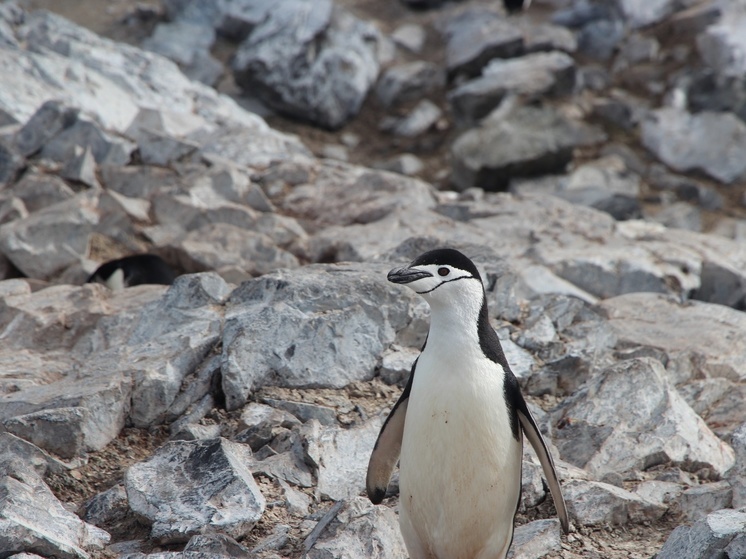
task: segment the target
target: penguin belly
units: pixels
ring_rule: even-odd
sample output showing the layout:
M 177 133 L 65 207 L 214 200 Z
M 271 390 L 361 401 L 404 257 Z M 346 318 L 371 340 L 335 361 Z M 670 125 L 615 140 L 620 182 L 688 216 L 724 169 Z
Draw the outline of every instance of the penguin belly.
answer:
M 434 356 L 430 359 L 424 352 L 420 358 L 409 401 L 404 429 L 400 462 L 400 524 L 411 559 L 504 559 L 510 545 L 521 482 L 522 436 L 517 440 L 513 437 L 504 394 L 502 368 L 485 358 L 462 368 Z

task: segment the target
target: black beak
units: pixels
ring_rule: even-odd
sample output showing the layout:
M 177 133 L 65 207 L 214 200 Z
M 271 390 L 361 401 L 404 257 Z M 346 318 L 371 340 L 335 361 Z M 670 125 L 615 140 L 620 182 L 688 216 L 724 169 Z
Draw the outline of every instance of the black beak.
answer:
M 407 267 L 394 269 L 389 272 L 387 276 L 388 281 L 399 284 L 406 284 L 427 277 L 432 277 L 432 275 L 428 272 Z

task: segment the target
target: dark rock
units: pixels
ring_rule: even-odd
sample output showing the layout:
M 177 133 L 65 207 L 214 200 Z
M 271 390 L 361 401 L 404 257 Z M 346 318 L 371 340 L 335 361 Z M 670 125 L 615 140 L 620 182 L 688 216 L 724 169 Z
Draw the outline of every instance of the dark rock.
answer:
M 738 555 L 730 555 L 722 552 L 732 543 L 741 540 L 740 545 L 743 550 L 743 535 L 746 530 L 746 513 L 727 509 L 714 512 L 690 526 L 680 526 L 673 531 L 656 557 L 660 559 L 698 559 L 706 557 L 743 557 Z
M 376 95 L 383 105 L 387 107 L 423 98 L 444 85 L 445 79 L 443 71 L 433 63 L 424 61 L 417 61 L 409 63 L 397 65 L 389 68 L 381 75 L 375 89 Z

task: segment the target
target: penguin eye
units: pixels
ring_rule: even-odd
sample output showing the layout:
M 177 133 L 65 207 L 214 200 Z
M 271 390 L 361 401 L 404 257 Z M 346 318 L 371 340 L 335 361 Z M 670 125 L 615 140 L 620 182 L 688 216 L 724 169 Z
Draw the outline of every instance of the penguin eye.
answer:
M 441 276 L 447 276 L 450 272 L 450 270 L 449 269 L 445 267 L 442 267 L 438 269 L 438 274 Z

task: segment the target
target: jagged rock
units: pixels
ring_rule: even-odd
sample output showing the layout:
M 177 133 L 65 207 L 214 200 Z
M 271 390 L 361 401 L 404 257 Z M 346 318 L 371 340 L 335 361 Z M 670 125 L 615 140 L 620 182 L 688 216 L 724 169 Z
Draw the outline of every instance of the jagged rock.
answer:
M 305 548 L 308 559 L 365 559 L 374 557 L 378 559 L 399 559 L 407 556 L 394 511 L 386 506 L 374 506 L 365 497 L 354 497 L 343 504 L 333 518 L 323 525 L 320 533 L 311 532 L 317 539 L 310 541 L 307 537 Z
M 593 526 L 613 524 L 622 525 L 632 522 L 636 523 L 659 520 L 666 511 L 666 507 L 648 501 L 635 494 L 618 487 L 604 483 L 591 481 L 572 480 L 563 484 L 563 491 L 570 516 L 575 521 L 582 525 Z
M 178 441 L 167 443 L 146 461 L 135 464 L 128 469 L 124 481 L 131 510 L 152 522 L 151 537 L 164 543 L 185 541 L 207 527 L 217 528 L 232 537 L 238 537 L 247 533 L 262 516 L 265 506 L 265 500 L 247 467 L 253 458 L 248 446 L 222 439 L 212 439 L 192 442 Z
M 743 381 L 744 374 L 741 365 L 746 347 L 740 347 L 738 333 L 746 326 L 742 313 L 727 307 L 694 301 L 683 304 L 662 295 L 646 293 L 635 293 L 612 298 L 601 302 L 600 309 L 618 338 L 618 347 L 638 347 L 656 349 L 665 355 L 667 373 L 678 384 L 700 376 L 707 377 L 722 377 L 735 381 Z M 696 336 L 698 343 L 696 349 L 691 344 L 692 336 Z M 650 322 L 653 315 L 657 321 Z
M 524 35 L 524 49 L 527 54 L 539 52 L 543 52 L 560 51 L 568 53 L 574 53 L 577 49 L 577 40 L 575 35 L 569 28 L 549 23 L 537 23 L 523 18 L 518 22 Z
M 269 442 L 278 434 L 281 429 L 289 429 L 301 423 L 292 413 L 263 404 L 253 402 L 246 405 L 241 412 L 240 426 L 243 430 L 237 434 L 236 440 L 249 444 L 254 452 Z
M 20 154 L 27 157 L 35 154 L 40 151 L 45 144 L 57 134 L 75 122 L 78 116 L 78 111 L 58 101 L 47 101 L 39 107 L 16 134 L 14 140 L 16 148 Z
M 661 223 L 667 227 L 671 228 L 686 229 L 698 232 L 702 230 L 702 215 L 700 210 L 694 205 L 684 202 L 676 202 L 666 206 L 653 216 L 650 216 L 651 220 Z
M 721 481 L 712 483 L 704 484 L 687 489 L 680 494 L 676 501 L 676 510 L 681 513 L 684 519 L 691 522 L 703 519 L 711 513 L 731 506 L 733 493 L 730 484 L 726 481 Z
M 395 157 L 372 165 L 373 168 L 385 170 L 408 176 L 416 175 L 424 171 L 425 165 L 421 159 L 414 155 L 409 153 L 404 153 Z
M 221 131 L 212 132 L 228 141 L 243 133 L 244 139 L 240 153 L 252 161 L 261 161 L 297 150 L 305 151 L 298 140 L 270 129 L 261 118 L 242 109 L 232 100 L 209 87 L 192 81 L 181 73 L 176 65 L 162 57 L 127 45 L 106 40 L 54 14 L 44 11 L 33 11 L 12 22 L 13 34 L 21 39 L 14 49 L 0 48 L 0 56 L 5 76 L 15 87 L 0 90 L 0 105 L 18 121 L 26 122 L 45 101 L 58 100 L 62 106 L 79 107 L 105 130 L 124 133 L 142 107 L 166 107 L 176 113 L 197 114 L 213 124 L 220 124 Z M 37 151 L 49 137 L 61 129 L 52 126 L 28 146 Z M 208 151 L 219 149 L 215 140 L 206 135 L 201 146 Z M 44 51 L 44 56 L 35 54 Z
M 359 494 L 365 483 L 365 478 L 369 457 L 383 422 L 382 417 L 375 417 L 361 426 L 348 429 L 336 427 L 323 427 L 315 420 L 308 421 L 305 431 L 308 457 L 316 471 L 316 489 L 321 498 L 336 500 L 349 499 Z
M 518 107 L 503 115 L 499 109 L 484 119 L 479 126 L 462 134 L 454 143 L 451 150 L 454 160 L 451 180 L 456 189 L 462 191 L 472 186 L 476 186 L 489 190 L 504 190 L 510 178 L 520 176 L 531 176 L 562 171 L 572 158 L 572 149 L 600 141 L 603 136 L 599 131 L 579 122 L 568 120 L 549 108 Z M 510 142 L 501 141 L 507 137 L 511 138 Z
M 430 62 L 422 61 L 417 61 L 394 66 L 386 70 L 380 77 L 375 89 L 376 95 L 383 105 L 387 107 L 405 102 L 419 99 L 443 86 L 445 82 L 445 75 L 438 66 Z
M 9 142 L 0 140 L 0 185 L 12 183 L 23 169 L 25 161 L 24 159 Z
M 125 520 L 130 511 L 128 504 L 126 492 L 123 484 L 119 483 L 105 491 L 99 493 L 91 498 L 83 504 L 83 512 L 82 516 L 85 521 L 96 526 L 104 528 L 116 526 L 116 524 Z
M 268 236 L 225 223 L 214 223 L 205 225 L 192 231 L 178 241 L 164 247 L 178 263 L 179 267 L 187 272 L 197 272 L 205 270 L 214 270 L 233 283 L 239 283 L 254 276 L 259 276 L 281 268 L 296 268 L 299 264 L 297 258 L 290 253 L 278 247 Z
M 404 327 L 408 319 L 410 298 L 386 282 L 384 270 L 379 266 L 358 265 L 311 266 L 292 271 L 279 271 L 242 284 L 232 295 L 228 304 L 223 337 L 223 388 L 228 409 L 235 409 L 243 405 L 251 392 L 262 385 L 268 384 L 297 387 L 310 386 L 339 388 L 355 380 L 371 379 L 382 350 L 393 342 L 396 332 Z M 337 335 L 344 330 L 345 337 Z
M 530 54 L 522 57 L 507 60 L 495 59 L 484 67 L 481 77 L 464 83 L 449 93 L 448 98 L 453 108 L 455 119 L 463 125 L 476 123 L 498 106 L 506 95 L 517 94 L 532 100 L 543 96 L 561 96 L 572 92 L 575 82 L 575 62 L 566 53 L 556 52 Z
M 513 539 L 508 557 L 512 559 L 540 559 L 552 551 L 560 551 L 561 545 L 559 521 L 556 519 L 546 519 L 544 520 L 537 520 L 515 528 Z
M 494 11 L 486 8 L 476 7 L 461 12 L 446 22 L 442 29 L 446 44 L 446 68 L 451 79 L 458 75 L 469 77 L 477 76 L 488 62 L 495 58 L 508 58 L 520 55 L 524 48 L 523 32 Z
M 131 142 L 121 137 L 116 137 L 102 130 L 95 122 L 76 114 L 75 119 L 66 125 L 43 145 L 40 153 L 40 157 L 63 163 L 76 156 L 76 153 L 81 147 L 83 151 L 89 150 L 96 163 L 107 163 L 117 165 L 127 165 L 136 146 Z
M 652 502 L 665 507 L 670 507 L 676 502 L 683 491 L 682 486 L 677 483 L 669 481 L 650 480 L 641 482 L 633 492 L 646 501 Z
M 339 128 L 357 113 L 379 70 L 375 52 L 370 43 L 378 42 L 378 32 L 369 24 L 359 20 L 327 0 L 311 4 L 294 0 L 282 0 L 252 32 L 235 52 L 232 65 L 236 82 L 244 89 L 259 96 L 267 105 L 283 113 L 333 129 Z
M 715 436 L 675 390 L 660 362 L 649 358 L 623 360 L 593 377 L 574 394 L 567 398 L 552 414 L 555 427 L 554 441 L 564 459 L 600 477 L 609 472 L 625 473 L 671 462 L 685 469 L 710 467 L 720 476 L 733 466 L 735 460 L 733 450 Z
M 379 172 L 352 166 L 332 167 L 322 163 L 307 170 L 314 174 L 314 180 L 303 178 L 298 185 L 294 183 L 292 191 L 277 204 L 280 209 L 322 225 L 350 225 L 356 223 L 368 223 L 379 220 L 397 210 L 411 210 L 432 208 L 435 204 L 432 188 L 424 182 L 389 173 Z M 288 165 L 279 165 L 274 171 L 278 174 L 293 168 Z
M 707 111 L 693 115 L 683 110 L 672 108 L 663 108 L 651 112 L 641 125 L 642 143 L 662 161 L 677 171 L 701 171 L 722 183 L 731 184 L 746 173 L 746 163 L 739 155 L 746 147 L 746 124 L 734 115 L 726 112 L 718 113 Z
M 231 289 L 215 272 L 179 276 L 161 298 L 145 306 L 126 337 L 127 357 L 131 364 L 127 367 L 133 378 L 132 406 L 129 417 L 136 426 L 144 427 L 163 421 L 169 409 L 175 402 L 185 378 L 196 370 L 208 356 L 220 338 L 223 313 L 222 305 Z
M 711 513 L 691 526 L 680 526 L 673 531 L 656 557 L 660 559 L 696 559 L 721 556 L 732 557 L 741 557 L 746 543 L 744 536 L 746 532 L 746 512 L 725 509 Z M 732 555 L 727 553 L 730 548 L 735 552 L 737 544 L 741 549 Z
M 63 559 L 86 559 L 90 557 L 86 550 L 102 550 L 110 538 L 108 533 L 84 522 L 75 515 L 64 508 L 38 474 L 32 471 L 17 469 L 0 477 L 0 494 L 4 495 L 0 502 L 0 548 L 6 552 L 32 550 L 47 556 L 59 557 Z

